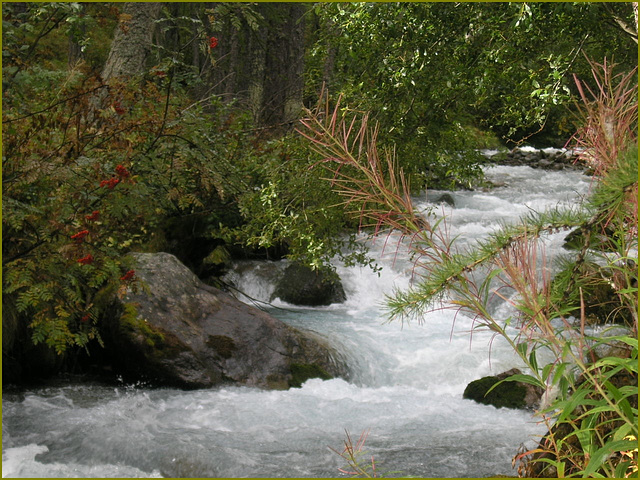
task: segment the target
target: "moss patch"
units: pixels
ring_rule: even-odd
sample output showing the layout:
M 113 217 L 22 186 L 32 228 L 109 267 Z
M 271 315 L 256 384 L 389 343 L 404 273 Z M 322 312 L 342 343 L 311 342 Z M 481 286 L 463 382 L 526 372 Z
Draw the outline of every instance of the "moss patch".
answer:
M 210 335 L 206 343 L 209 347 L 215 350 L 217 354 L 223 358 L 228 358 L 232 357 L 237 348 L 232 338 L 222 335 Z
M 120 328 L 123 333 L 132 334 L 137 334 L 141 335 L 145 338 L 145 342 L 152 348 L 156 346 L 156 343 L 164 343 L 164 336 L 158 332 L 142 318 L 138 316 L 138 311 L 136 305 L 132 303 L 126 303 L 123 307 L 123 312 L 120 318 Z
M 153 357 L 160 358 L 172 358 L 176 356 L 185 349 L 181 341 L 173 334 L 157 328 L 155 328 L 138 315 L 138 311 L 136 305 L 132 303 L 126 303 L 123 307 L 123 312 L 120 318 L 120 329 L 122 333 L 131 338 L 137 343 L 142 339 L 147 350 Z
M 311 378 L 320 378 L 324 380 L 328 380 L 334 378 L 325 369 L 313 364 L 305 364 L 293 363 L 290 367 L 292 378 L 289 383 L 292 388 L 300 388 L 304 382 Z
M 267 376 L 266 381 L 268 388 L 274 390 L 287 390 L 290 386 L 289 382 L 286 377 L 280 374 L 272 374 Z

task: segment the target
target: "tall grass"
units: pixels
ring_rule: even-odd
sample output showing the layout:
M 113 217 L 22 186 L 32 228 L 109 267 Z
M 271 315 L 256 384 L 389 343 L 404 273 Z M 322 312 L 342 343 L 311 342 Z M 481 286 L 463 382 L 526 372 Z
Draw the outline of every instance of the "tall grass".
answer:
M 367 115 L 336 106 L 330 110 L 326 95 L 302 123 L 301 132 L 323 159 L 318 165 L 326 169 L 328 179 L 343 198 L 345 207 L 361 218 L 361 226 L 376 236 L 394 230 L 409 238 L 418 281 L 407 291 L 396 291 L 386 300 L 390 318 L 423 320 L 425 312 L 433 308 L 452 308 L 475 319 L 475 329 L 487 329 L 504 338 L 526 365 L 527 373 L 511 377 L 506 381 L 525 381 L 548 391 L 547 406 L 536 413 L 550 429 L 535 449 L 520 453 L 513 459 L 520 475 L 539 477 L 593 476 L 624 477 L 637 471 L 637 198 L 634 205 L 629 196 L 637 193 L 637 96 L 631 94 L 636 71 L 614 76 L 611 63 L 592 64 L 596 88 L 577 81 L 582 101 L 579 111 L 584 126 L 574 139 L 595 170 L 592 196 L 573 208 L 529 214 L 514 225 L 506 225 L 469 250 L 459 251 L 447 232 L 446 221 L 436 221 L 428 211 L 425 217 L 414 210 L 411 200 L 409 182 L 398 165 L 393 151 L 379 152 L 376 146 L 377 126 L 370 126 Z M 614 336 L 589 334 L 587 311 L 592 305 L 594 288 L 609 288 L 613 313 L 625 311 L 625 332 Z M 541 236 L 575 229 L 578 248 L 567 254 L 560 274 L 553 278 Z M 496 296 L 512 304 L 515 313 L 509 318 L 496 317 L 488 306 Z M 552 355 L 552 361 L 541 365 L 539 361 L 541 351 Z M 517 335 L 509 335 L 509 327 L 516 327 Z

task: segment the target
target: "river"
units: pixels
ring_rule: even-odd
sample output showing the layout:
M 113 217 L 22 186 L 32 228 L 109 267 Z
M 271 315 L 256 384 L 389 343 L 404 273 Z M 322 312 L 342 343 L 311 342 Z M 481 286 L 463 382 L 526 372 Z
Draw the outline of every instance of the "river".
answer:
M 290 324 L 320 333 L 348 359 L 352 372 L 351 379 L 309 380 L 301 388 L 284 391 L 266 391 L 243 386 L 194 391 L 147 388 L 143 385 L 107 385 L 62 379 L 42 387 L 3 391 L 3 477 L 337 477 L 345 463 L 329 447 L 341 450 L 347 430 L 356 441 L 363 431 L 370 431 L 365 447 L 368 462 L 373 455 L 378 472 L 390 476 L 447 477 L 452 478 L 515 474 L 510 461 L 521 445 L 532 447 L 545 429 L 531 412 L 494 408 L 462 399 L 462 392 L 469 381 L 518 366 L 517 359 L 500 339 L 493 340 L 489 332 L 469 336 L 472 320 L 447 310 L 426 313 L 422 324 L 387 322 L 382 305 L 385 293 L 409 286 L 412 267 L 403 252 L 379 239 L 371 246 L 383 268 L 379 275 L 367 268 L 336 265 L 348 296 L 347 302 L 320 308 L 299 308 L 277 302 L 268 312 Z M 487 177 L 502 186 L 489 192 L 473 191 L 451 192 L 456 206 L 438 206 L 447 216 L 452 235 L 459 235 L 461 243 L 474 242 L 503 222 L 512 222 L 529 212 L 572 203 L 589 191 L 589 178 L 574 170 L 546 171 L 525 167 L 494 166 L 486 169 Z M 270 296 L 272 270 L 282 268 L 284 264 L 244 264 L 233 280 L 251 297 L 266 300 Z M 550 238 L 550 252 L 560 252 L 563 234 Z M 419 209 L 431 204 L 424 198 L 415 200 Z M 442 192 L 429 192 L 429 201 Z

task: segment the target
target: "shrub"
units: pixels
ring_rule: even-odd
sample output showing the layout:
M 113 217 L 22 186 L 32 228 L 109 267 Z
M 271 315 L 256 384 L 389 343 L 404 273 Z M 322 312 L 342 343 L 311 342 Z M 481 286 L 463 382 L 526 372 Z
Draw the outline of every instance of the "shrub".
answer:
M 129 251 L 163 243 L 161 228 L 170 217 L 205 216 L 223 218 L 226 204 L 243 188 L 227 148 L 236 140 L 227 127 L 207 117 L 171 84 L 171 78 L 135 79 L 128 83 L 103 84 L 79 68 L 71 71 L 62 80 L 59 73 L 27 68 L 15 79 L 7 96 L 3 116 L 3 292 L 14 297 L 18 311 L 29 325 L 34 343 L 44 342 L 60 353 L 72 345 L 83 347 L 98 335 L 97 324 L 113 294 L 135 281 L 135 275 L 125 255 Z

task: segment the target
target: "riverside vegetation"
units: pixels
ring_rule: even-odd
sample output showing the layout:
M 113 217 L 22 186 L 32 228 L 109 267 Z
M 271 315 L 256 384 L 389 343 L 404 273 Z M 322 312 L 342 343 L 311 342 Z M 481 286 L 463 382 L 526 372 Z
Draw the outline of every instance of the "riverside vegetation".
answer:
M 376 127 L 369 126 L 367 117 L 350 114 L 338 104 L 331 111 L 326 100 L 302 122 L 301 133 L 321 156 L 331 183 L 344 200 L 343 205 L 380 236 L 389 230 L 402 232 L 408 239 L 418 281 L 408 291 L 398 291 L 386 299 L 390 318 L 419 319 L 429 308 L 453 308 L 476 319 L 475 329 L 488 329 L 505 339 L 526 365 L 529 373 L 512 375 L 503 381 L 521 381 L 547 391 L 546 405 L 538 413 L 550 430 L 535 449 L 522 452 L 513 459 L 523 477 L 607 476 L 616 478 L 636 476 L 638 427 L 637 340 L 637 199 L 638 194 L 637 145 L 637 84 L 633 81 L 635 72 L 615 75 L 613 65 L 606 63 L 592 65 L 597 89 L 589 90 L 577 79 L 583 104 L 579 110 L 584 125 L 574 138 L 583 149 L 581 155 L 594 171 L 594 190 L 583 204 L 570 209 L 533 212 L 516 225 L 505 225 L 471 250 L 457 251 L 454 240 L 448 237 L 445 221 L 414 212 L 409 184 L 392 151 L 378 152 Z M 573 251 L 561 260 L 560 270 L 553 276 L 541 237 L 575 228 Z M 363 434 L 355 445 L 348 434 L 342 456 L 349 464 L 352 475 L 377 476 L 374 461 L 364 465 L 359 458 L 367 435 Z M 489 305 L 495 296 L 513 305 L 515 313 L 506 319 L 494 314 Z M 589 333 L 587 326 L 595 321 L 586 312 L 598 308 L 597 323 L 608 324 L 611 332 Z M 552 355 L 552 361 L 540 364 L 538 358 L 542 352 Z M 507 328 L 515 327 L 518 333 L 513 338 Z M 610 326 L 616 323 L 624 325 L 623 330 Z
M 624 476 L 637 470 L 637 340 L 637 158 L 635 85 L 637 53 L 631 4 L 403 4 L 202 4 L 3 3 L 3 381 L 22 380 L 11 373 L 26 366 L 38 351 L 55 359 L 50 373 L 72 369 L 77 359 L 101 343 L 100 329 L 113 296 L 140 285 L 127 252 L 169 251 L 203 278 L 216 285 L 230 257 L 287 258 L 320 269 L 331 269 L 329 260 L 337 255 L 352 263 L 373 264 L 348 231 L 395 228 L 409 235 L 416 258 L 416 273 L 424 278 L 413 291 L 397 293 L 389 302 L 391 315 L 406 318 L 419 314 L 447 293 L 457 306 L 478 319 L 477 325 L 505 336 L 505 325 L 485 308 L 490 296 L 519 292 L 514 304 L 519 314 L 508 321 L 520 327 L 521 336 L 509 340 L 531 371 L 518 379 L 558 390 L 557 400 L 541 413 L 551 429 L 537 451 L 520 455 L 522 474 L 546 474 Z M 468 187 L 481 180 L 479 148 L 527 138 L 542 141 L 567 137 L 582 125 L 576 140 L 594 171 L 594 193 L 584 204 L 568 212 L 542 212 L 500 231 L 474 252 L 455 252 L 443 224 L 414 214 L 409 194 L 429 186 Z M 555 277 L 535 266 L 545 262 L 540 236 L 568 228 L 576 229 L 574 251 Z M 626 323 L 630 333 L 606 338 L 588 336 L 586 328 L 598 294 L 609 304 L 606 320 Z M 352 109 L 319 109 L 299 127 L 321 153 L 310 151 L 308 140 L 292 131 L 304 104 L 311 107 L 324 83 Z M 585 54 L 598 60 L 612 55 L 627 75 L 615 75 L 611 64 L 595 65 L 593 81 Z M 602 355 L 600 346 L 614 342 L 626 357 Z M 538 366 L 540 349 L 553 351 L 556 361 Z M 349 116 L 355 112 L 370 112 L 372 129 L 366 117 Z M 486 269 L 486 282 L 473 274 Z M 570 73 L 577 72 L 581 82 L 574 83 Z M 343 206 L 359 213 L 351 217 Z

